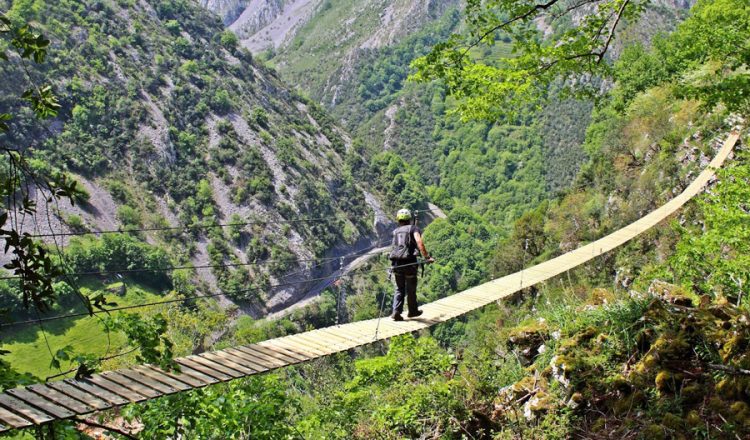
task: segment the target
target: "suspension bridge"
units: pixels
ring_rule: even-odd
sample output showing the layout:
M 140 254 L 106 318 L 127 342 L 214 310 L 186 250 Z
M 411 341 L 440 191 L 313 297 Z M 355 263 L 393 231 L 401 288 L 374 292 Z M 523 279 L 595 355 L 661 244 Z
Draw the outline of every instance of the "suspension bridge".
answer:
M 0 395 L 0 432 L 46 424 L 57 420 L 74 419 L 98 412 L 148 400 L 293 365 L 433 326 L 505 298 L 521 290 L 561 274 L 620 246 L 656 225 L 674 213 L 695 196 L 711 181 L 717 168 L 721 167 L 739 139 L 739 133 L 731 132 L 712 161 L 683 192 L 662 206 L 636 221 L 600 239 L 560 256 L 504 277 L 493 280 L 423 306 L 424 314 L 418 318 L 396 323 L 388 319 L 373 319 L 334 326 L 250 344 L 174 359 L 180 367 L 180 372 L 164 370 L 154 365 L 143 365 L 100 373 L 81 380 L 67 379 L 10 389 Z

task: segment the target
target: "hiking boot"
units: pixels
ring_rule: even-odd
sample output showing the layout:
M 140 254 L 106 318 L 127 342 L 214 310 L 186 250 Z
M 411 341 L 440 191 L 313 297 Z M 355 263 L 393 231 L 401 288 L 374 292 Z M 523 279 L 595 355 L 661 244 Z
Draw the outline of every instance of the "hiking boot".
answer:
M 399 314 L 394 314 L 390 317 L 395 321 L 404 321 L 404 318 Z
M 412 318 L 420 316 L 424 313 L 423 312 L 422 310 L 417 310 L 414 314 L 410 313 L 406 316 L 409 318 Z

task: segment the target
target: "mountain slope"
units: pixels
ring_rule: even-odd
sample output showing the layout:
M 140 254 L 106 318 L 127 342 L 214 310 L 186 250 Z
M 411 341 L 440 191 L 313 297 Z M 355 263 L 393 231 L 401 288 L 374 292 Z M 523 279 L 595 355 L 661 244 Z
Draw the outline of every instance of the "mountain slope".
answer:
M 305 291 L 305 284 L 274 291 L 262 288 L 279 280 L 294 281 L 332 270 L 332 264 L 300 265 L 294 259 L 314 259 L 364 248 L 377 238 L 375 225 L 385 220 L 371 215 L 376 198 L 366 197 L 345 162 L 352 153 L 349 139 L 320 108 L 286 88 L 275 74 L 254 62 L 250 53 L 238 47 L 233 35 L 223 30 L 220 21 L 187 1 L 167 2 L 141 0 L 129 2 L 103 1 L 36 2 L 36 7 L 20 12 L 37 23 L 54 44 L 48 64 L 30 74 L 39 82 L 52 79 L 64 106 L 59 117 L 45 128 L 24 115 L 15 125 L 30 128 L 10 142 L 32 146 L 40 172 L 66 171 L 79 180 L 91 197 L 80 207 L 60 206 L 61 215 L 49 224 L 26 224 L 40 233 L 82 230 L 145 228 L 193 225 L 191 230 L 140 235 L 142 239 L 169 248 L 176 262 L 201 265 L 242 264 L 272 259 L 270 264 L 198 271 L 206 291 L 220 288 L 231 297 L 253 305 L 245 310 L 257 315 L 292 302 Z M 9 97 L 18 95 L 15 83 L 2 86 L 5 108 L 19 106 Z M 200 228 L 215 223 L 241 223 L 235 228 Z M 258 291 L 237 293 L 250 282 L 261 286 Z M 0 6 L 13 10 L 7 1 Z M 298 221 L 311 217 L 319 221 Z
M 461 30 L 462 16 L 459 4 L 452 1 L 362 1 L 322 2 L 310 17 L 296 17 L 305 24 L 291 29 L 273 44 L 267 55 L 284 78 L 327 107 L 364 147 L 365 155 L 374 155 L 383 150 L 395 152 L 417 167 L 423 184 L 431 186 L 430 195 L 435 202 L 448 208 L 455 203 L 469 203 L 496 223 L 508 225 L 523 212 L 569 185 L 587 156 L 581 147 L 590 116 L 591 103 L 555 98 L 543 110 L 521 109 L 518 119 L 489 125 L 481 123 L 466 124 L 450 114 L 453 104 L 437 86 L 407 84 L 411 60 L 427 53 L 432 46 Z M 669 29 L 678 22 L 692 2 L 659 1 L 649 3 L 645 17 L 622 33 L 622 42 L 649 41 L 654 34 Z M 473 54 L 488 61 L 510 55 L 509 36 L 498 35 L 495 46 Z M 538 27 L 548 27 L 550 36 L 557 27 L 538 22 Z M 616 58 L 621 48 L 619 41 L 611 51 Z M 471 168 L 477 176 L 466 175 Z M 468 178 L 474 185 L 465 185 Z

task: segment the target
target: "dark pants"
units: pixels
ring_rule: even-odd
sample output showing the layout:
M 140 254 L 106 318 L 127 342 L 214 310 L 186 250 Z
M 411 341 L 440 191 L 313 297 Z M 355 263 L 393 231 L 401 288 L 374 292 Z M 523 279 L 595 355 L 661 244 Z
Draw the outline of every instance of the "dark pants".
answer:
M 395 279 L 396 288 L 394 298 L 392 309 L 393 313 L 399 315 L 403 312 L 405 296 L 408 307 L 408 313 L 412 315 L 418 311 L 416 292 L 417 290 L 417 275 L 418 273 L 416 265 L 404 268 L 394 267 L 393 271 Z

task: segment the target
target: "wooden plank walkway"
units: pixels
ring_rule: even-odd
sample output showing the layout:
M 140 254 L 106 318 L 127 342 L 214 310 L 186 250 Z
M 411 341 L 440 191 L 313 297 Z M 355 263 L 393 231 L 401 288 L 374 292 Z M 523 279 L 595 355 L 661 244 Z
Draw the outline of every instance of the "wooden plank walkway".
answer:
M 167 372 L 150 364 L 98 374 L 84 380 L 68 379 L 9 390 L 0 395 L 0 432 L 82 416 L 95 412 L 230 380 L 296 364 L 429 327 L 500 300 L 522 289 L 554 277 L 618 247 L 654 226 L 675 212 L 704 188 L 714 175 L 714 170 L 722 165 L 739 138 L 739 133 L 731 133 L 712 162 L 684 191 L 666 204 L 631 224 L 603 238 L 560 256 L 524 270 L 483 284 L 423 306 L 424 314 L 418 318 L 396 323 L 389 319 L 374 319 L 325 328 L 242 346 L 175 359 L 181 367 L 181 372 Z

